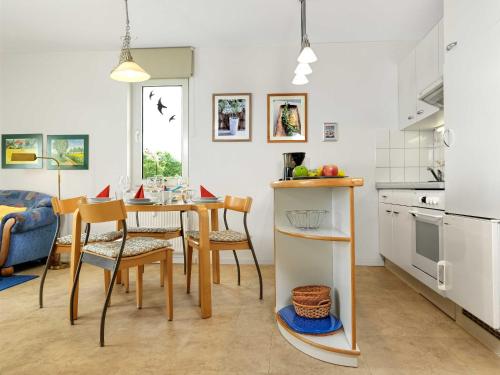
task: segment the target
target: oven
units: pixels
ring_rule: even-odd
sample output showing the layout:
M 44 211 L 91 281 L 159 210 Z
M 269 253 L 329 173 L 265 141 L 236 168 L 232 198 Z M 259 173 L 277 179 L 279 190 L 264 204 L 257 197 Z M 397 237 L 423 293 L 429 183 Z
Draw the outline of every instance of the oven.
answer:
M 422 272 L 436 280 L 438 276 L 437 266 L 439 261 L 444 259 L 443 246 L 444 248 L 443 235 L 443 222 L 445 214 L 443 210 L 437 209 L 432 209 L 420 207 L 415 207 L 409 212 L 413 217 L 412 240 L 412 253 L 411 255 L 412 265 L 418 272 Z M 443 280 L 438 281 L 443 282 Z

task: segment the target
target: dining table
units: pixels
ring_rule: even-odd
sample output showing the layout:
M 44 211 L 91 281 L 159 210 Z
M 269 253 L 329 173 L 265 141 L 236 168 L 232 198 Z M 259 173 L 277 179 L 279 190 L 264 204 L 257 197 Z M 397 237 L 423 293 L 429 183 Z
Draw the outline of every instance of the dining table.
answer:
M 196 212 L 198 215 L 198 220 L 200 236 L 199 243 L 199 274 L 200 282 L 199 299 L 201 318 L 210 318 L 212 315 L 212 274 L 213 272 L 213 281 L 216 285 L 220 283 L 220 260 L 218 251 L 212 251 L 212 256 L 210 257 L 209 235 L 210 231 L 215 231 L 219 229 L 218 216 L 218 210 L 224 208 L 223 201 L 198 203 L 190 201 L 186 202 L 182 201 L 163 204 L 130 204 L 125 201 L 125 205 L 127 212 L 131 213 L 146 212 Z M 70 266 L 70 291 L 76 272 L 77 266 L 81 252 L 81 244 L 82 222 L 78 208 L 74 214 L 72 226 L 72 240 Z M 70 312 L 75 320 L 78 316 L 78 284 L 74 294 L 73 311 Z M 212 272 L 209 267 L 212 260 Z

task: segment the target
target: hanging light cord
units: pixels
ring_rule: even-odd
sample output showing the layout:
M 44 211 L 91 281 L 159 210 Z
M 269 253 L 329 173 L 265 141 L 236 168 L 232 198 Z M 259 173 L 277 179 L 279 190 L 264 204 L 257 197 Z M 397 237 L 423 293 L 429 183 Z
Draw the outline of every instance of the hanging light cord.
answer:
M 119 63 L 120 64 L 124 62 L 133 61 L 132 56 L 130 50 L 130 44 L 131 40 L 130 31 L 130 23 L 128 9 L 128 0 L 123 0 L 125 1 L 126 21 L 126 32 L 124 36 L 123 37 L 123 42 L 120 56 Z
M 302 48 L 309 47 L 310 43 L 307 35 L 306 20 L 306 0 L 299 0 L 301 4 L 301 46 Z

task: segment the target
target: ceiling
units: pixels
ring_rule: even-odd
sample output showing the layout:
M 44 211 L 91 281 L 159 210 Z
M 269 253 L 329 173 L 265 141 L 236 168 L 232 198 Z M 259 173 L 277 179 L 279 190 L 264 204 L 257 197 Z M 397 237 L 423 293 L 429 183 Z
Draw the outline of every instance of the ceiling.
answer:
M 247 45 L 300 43 L 300 6 L 297 0 L 129 0 L 133 47 L 184 46 Z M 0 0 L 0 48 L 5 51 L 71 51 L 120 49 L 120 36 L 124 33 L 124 0 Z M 308 32 L 311 43 L 372 41 L 419 40 L 442 16 L 442 0 L 307 0 Z

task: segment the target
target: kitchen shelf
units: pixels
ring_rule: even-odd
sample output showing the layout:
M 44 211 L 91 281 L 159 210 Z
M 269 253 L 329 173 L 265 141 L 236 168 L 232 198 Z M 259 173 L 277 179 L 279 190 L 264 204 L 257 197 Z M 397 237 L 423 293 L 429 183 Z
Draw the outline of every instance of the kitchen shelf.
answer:
M 281 233 L 289 236 L 313 240 L 329 241 L 350 242 L 351 240 L 350 235 L 346 233 L 336 229 L 332 228 L 324 228 L 305 230 L 299 229 L 290 225 L 276 225 L 276 230 Z

